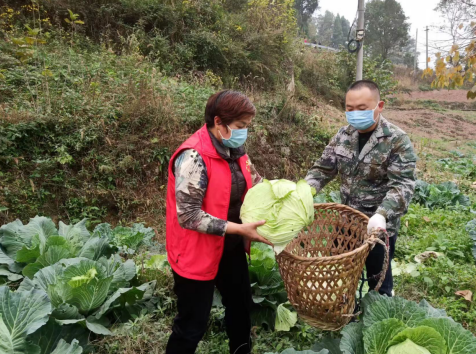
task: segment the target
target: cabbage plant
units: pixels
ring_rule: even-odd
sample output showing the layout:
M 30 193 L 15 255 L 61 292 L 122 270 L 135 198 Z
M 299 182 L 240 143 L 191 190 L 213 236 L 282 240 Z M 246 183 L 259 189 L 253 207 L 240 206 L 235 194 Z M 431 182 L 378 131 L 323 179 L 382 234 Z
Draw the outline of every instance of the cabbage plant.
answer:
M 85 226 L 86 219 L 74 225 L 66 225 L 60 221 L 58 230 L 50 218 L 36 216 L 25 226 L 18 220 L 0 227 L 0 276 L 6 281 L 17 281 L 23 279 L 17 290 L 13 292 L 6 287 L 0 287 L 0 353 L 16 354 L 25 353 L 37 354 L 64 353 L 78 354 L 87 349 L 89 339 L 93 339 L 96 335 L 111 335 L 109 328 L 111 324 L 120 321 L 127 321 L 144 313 L 153 311 L 156 307 L 154 298 L 155 282 L 139 283 L 136 277 L 136 266 L 133 260 L 123 260 L 118 253 L 119 247 L 113 243 L 108 235 L 97 230 L 91 235 Z M 121 240 L 127 240 L 129 235 L 133 235 L 135 242 L 130 245 L 138 246 L 146 233 L 152 231 L 138 224 L 131 228 L 120 228 Z
M 387 298 L 373 291 L 366 295 L 362 301 L 363 309 L 363 315 L 360 322 L 351 323 L 344 328 L 341 333 L 342 337 L 338 345 L 329 345 L 334 342 L 328 338 L 314 346 L 314 350 L 328 349 L 330 354 L 406 354 L 410 353 L 421 354 L 476 354 L 476 337 L 451 318 L 447 316 L 444 310 L 435 309 L 424 300 L 418 304 L 399 297 Z
M 152 228 L 146 228 L 139 224 L 134 224 L 132 228 L 124 227 L 116 227 L 113 231 L 109 224 L 99 224 L 91 235 L 86 226 L 86 219 L 72 225 L 67 225 L 60 221 L 58 230 L 51 219 L 44 217 L 37 216 L 24 226 L 20 219 L 0 227 L 0 279 L 3 283 L 21 280 L 23 276 L 32 279 L 39 270 L 54 264 L 63 259 L 80 257 L 97 260 L 101 257 L 110 257 L 114 252 L 125 253 L 132 253 L 141 243 L 150 241 L 154 234 Z
M 118 226 L 113 229 L 110 224 L 106 223 L 101 224 L 97 225 L 93 232 L 93 236 L 103 237 L 107 237 L 113 246 L 117 247 L 119 253 L 128 254 L 134 254 L 140 246 L 149 244 L 155 235 L 153 228 L 147 228 L 140 224 L 135 223 L 130 227 L 126 227 Z
M 281 354 L 329 354 L 329 351 L 325 349 L 322 350 L 318 352 L 311 350 L 296 351 L 295 349 L 291 348 L 289 349 L 287 349 L 280 353 Z M 264 354 L 279 354 L 277 353 L 271 353 L 267 353 Z
M 251 249 L 251 263 L 248 268 L 250 277 L 253 303 L 251 314 L 253 325 L 260 326 L 264 325 L 271 329 L 279 331 L 288 331 L 297 323 L 297 314 L 286 307 L 288 300 L 283 281 L 280 275 L 274 252 L 270 246 L 260 243 L 255 243 Z
M 124 262 L 118 255 L 114 255 L 109 258 L 103 257 L 96 261 L 81 257 L 63 260 L 55 264 L 39 270 L 31 280 L 27 278 L 20 284 L 19 291 L 29 291 L 33 289 L 43 290 L 48 296 L 53 307 L 52 317 L 61 325 L 78 323 L 84 326 L 94 333 L 106 335 L 112 334 L 107 328 L 110 323 L 108 314 L 117 309 L 124 311 L 131 309 L 132 314 L 135 310 L 134 305 L 139 301 L 146 300 L 151 297 L 155 283 L 146 283 L 136 287 L 130 287 L 130 280 L 136 276 L 136 264 L 131 260 Z
M 468 233 L 470 238 L 473 242 L 472 247 L 472 254 L 475 259 L 476 259 L 476 219 L 473 219 L 467 223 L 465 228 Z
M 33 289 L 26 291 L 11 291 L 7 286 L 1 286 L 0 291 L 0 336 L 2 339 L 0 342 L 0 353 L 11 354 L 19 354 L 23 353 L 34 354 L 81 354 L 84 350 L 79 344 L 79 340 L 84 342 L 88 340 L 84 332 L 78 331 L 78 327 L 70 328 L 67 332 L 59 325 L 54 323 L 49 317 L 53 310 L 50 300 L 45 292 L 41 290 Z
M 453 208 L 457 206 L 467 207 L 471 205 L 471 203 L 468 196 L 464 195 L 459 189 L 457 185 L 453 182 L 445 182 L 438 184 L 429 184 L 426 182 L 421 180 L 417 180 L 415 190 L 412 201 L 414 203 L 419 204 L 430 209 L 445 208 Z
M 297 183 L 283 179 L 270 181 L 266 180 L 250 189 L 246 195 L 241 210 L 241 220 L 245 223 L 254 222 L 266 219 L 266 223 L 257 229 L 258 233 L 272 243 L 273 243 L 275 252 L 279 254 L 292 239 L 297 236 L 301 230 L 312 222 L 314 218 L 313 195 L 310 187 L 305 180 L 301 180 Z

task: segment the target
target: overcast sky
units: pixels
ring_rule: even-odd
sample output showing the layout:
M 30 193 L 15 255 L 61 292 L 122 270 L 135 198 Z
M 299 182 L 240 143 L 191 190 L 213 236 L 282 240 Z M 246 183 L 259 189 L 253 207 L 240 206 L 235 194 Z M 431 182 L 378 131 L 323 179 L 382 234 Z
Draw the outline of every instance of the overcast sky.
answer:
M 432 30 L 430 26 L 439 24 L 442 20 L 439 14 L 433 10 L 440 0 L 398 0 L 401 4 L 411 26 L 410 34 L 414 39 L 416 30 L 418 27 L 418 51 L 420 52 L 419 63 L 420 68 L 425 67 L 425 46 L 426 38 L 425 27 L 428 26 L 430 27 L 429 38 L 430 45 L 433 40 L 448 39 L 443 35 L 434 30 Z M 328 10 L 334 13 L 342 15 L 352 23 L 356 15 L 358 3 L 358 0 L 319 0 L 319 10 L 313 15 L 316 16 Z M 431 48 L 430 53 L 431 56 Z

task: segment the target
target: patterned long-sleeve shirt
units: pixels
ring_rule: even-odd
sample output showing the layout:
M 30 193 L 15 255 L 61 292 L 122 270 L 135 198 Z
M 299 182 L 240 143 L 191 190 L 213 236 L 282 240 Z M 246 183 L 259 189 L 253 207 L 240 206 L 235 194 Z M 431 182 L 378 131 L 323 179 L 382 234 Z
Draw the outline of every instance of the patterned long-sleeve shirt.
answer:
M 208 179 L 206 166 L 201 156 L 196 150 L 189 149 L 184 151 L 175 159 L 174 168 L 177 216 L 179 224 L 184 228 L 204 233 L 221 236 L 225 236 L 228 221 L 212 216 L 201 209 L 203 201 L 208 185 Z M 252 164 L 250 166 L 253 185 L 260 183 L 262 179 Z M 229 153 L 229 149 L 224 148 Z
M 415 171 L 417 158 L 410 140 L 406 133 L 380 116 L 379 124 L 359 154 L 359 132 L 351 126 L 344 127 L 333 137 L 320 158 L 309 171 L 306 177 L 307 182 L 319 191 L 339 173 L 342 182 L 340 191 L 343 203 L 360 211 L 370 217 L 375 213 L 383 215 L 387 221 L 387 230 L 390 236 L 397 234 L 400 226 L 400 218 L 406 213 L 414 192 L 415 184 Z

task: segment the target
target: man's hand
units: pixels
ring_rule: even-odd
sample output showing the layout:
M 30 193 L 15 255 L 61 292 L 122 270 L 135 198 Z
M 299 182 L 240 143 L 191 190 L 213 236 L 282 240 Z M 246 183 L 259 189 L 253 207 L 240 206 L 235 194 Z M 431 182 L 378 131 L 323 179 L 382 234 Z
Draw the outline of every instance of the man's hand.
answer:
M 274 245 L 263 237 L 259 235 L 256 229 L 260 226 L 265 224 L 267 222 L 263 220 L 264 221 L 253 222 L 255 223 L 238 224 L 229 222 L 227 228 L 227 233 L 232 234 L 236 234 L 240 235 L 245 239 L 252 242 L 261 242 L 272 246 Z
M 368 225 L 368 231 L 366 231 L 370 234 L 371 233 L 373 229 L 381 229 L 386 230 L 386 220 L 384 216 L 380 214 L 376 213 L 378 214 L 374 214 L 369 220 Z

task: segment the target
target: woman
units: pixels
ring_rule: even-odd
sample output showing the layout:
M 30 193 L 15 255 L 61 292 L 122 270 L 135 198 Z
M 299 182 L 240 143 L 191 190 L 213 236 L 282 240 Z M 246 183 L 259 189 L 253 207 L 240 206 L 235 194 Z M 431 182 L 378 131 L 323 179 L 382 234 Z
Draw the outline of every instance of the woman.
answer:
M 167 217 L 166 240 L 168 259 L 173 271 L 175 283 L 174 290 L 178 298 L 178 311 L 167 347 L 166 354 L 192 354 L 205 333 L 212 304 L 215 285 L 220 292 L 225 309 L 225 321 L 231 354 L 251 353 L 250 333 L 251 329 L 250 312 L 252 301 L 246 254 L 250 249 L 251 240 L 271 244 L 259 235 L 255 229 L 265 222 L 242 224 L 239 217 L 243 199 L 247 191 L 261 180 L 247 156 L 243 147 L 247 137 L 247 129 L 256 113 L 255 107 L 246 96 L 238 92 L 226 90 L 212 95 L 208 100 L 205 111 L 205 125 L 180 146 L 171 158 L 167 194 Z

